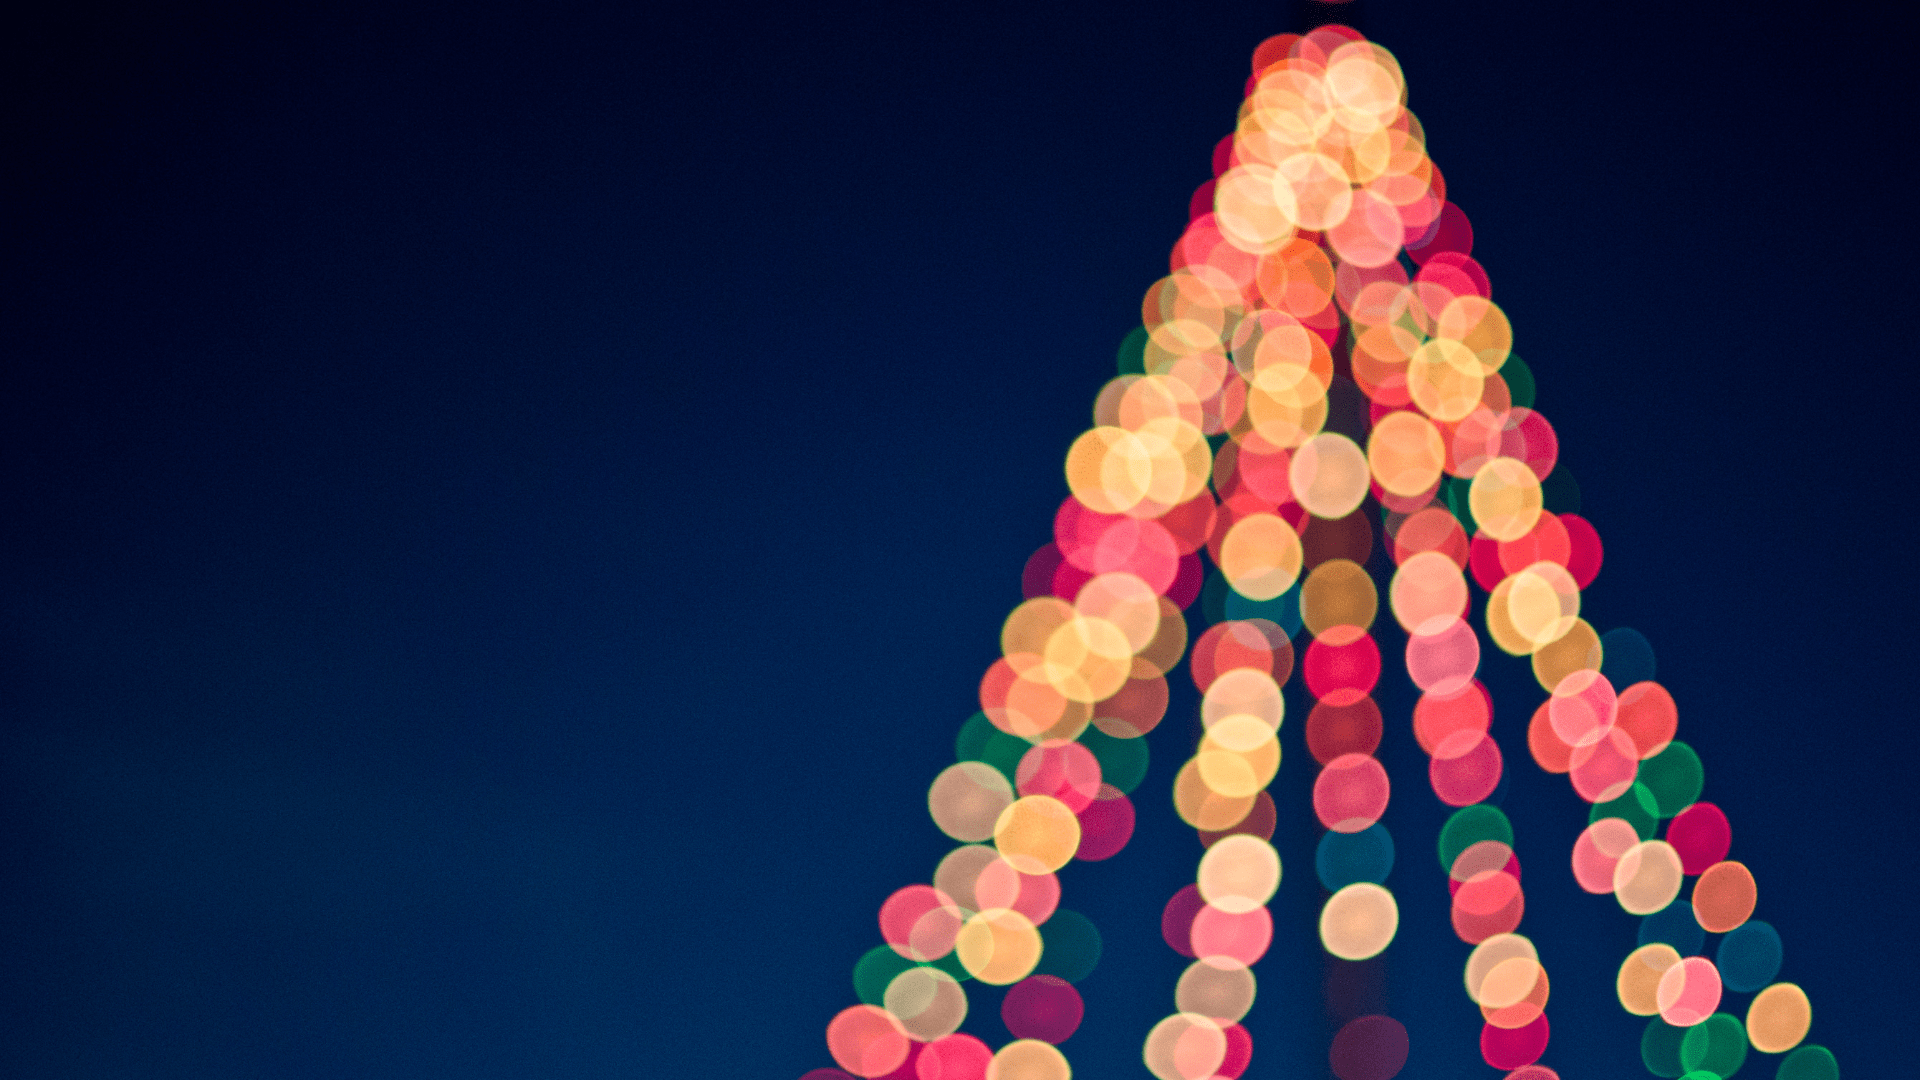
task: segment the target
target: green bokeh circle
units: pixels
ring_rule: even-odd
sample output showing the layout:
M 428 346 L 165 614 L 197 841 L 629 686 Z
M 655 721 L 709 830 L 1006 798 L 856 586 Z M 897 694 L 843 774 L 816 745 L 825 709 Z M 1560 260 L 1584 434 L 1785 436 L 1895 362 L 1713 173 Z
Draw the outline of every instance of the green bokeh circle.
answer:
M 1092 921 L 1078 912 L 1059 908 L 1040 928 L 1043 945 L 1040 961 L 1035 969 L 1035 974 L 1052 975 L 1073 983 L 1085 978 L 1097 966 L 1102 950 L 1102 939 Z
M 1645 784 L 1636 782 L 1628 791 L 1615 800 L 1594 805 L 1589 816 L 1589 824 L 1610 817 L 1619 817 L 1631 824 L 1641 840 L 1652 839 L 1656 833 L 1659 819 L 1655 797 Z
M 1645 1067 L 1656 1076 L 1670 1079 L 1680 1077 L 1686 1071 L 1680 1060 L 1680 1049 L 1688 1029 L 1675 1027 L 1655 1016 L 1644 1031 L 1641 1043 L 1641 1055 Z
M 1748 1042 L 1743 1023 L 1736 1017 L 1727 1013 L 1716 1013 L 1703 1022 L 1687 1029 L 1679 1054 L 1681 1065 L 1692 1071 L 1704 1070 L 1720 1078 L 1731 1077 L 1745 1061 L 1748 1050 Z
M 1676 740 L 1658 754 L 1641 762 L 1639 767 L 1638 782 L 1645 785 L 1655 797 L 1659 818 L 1671 818 L 1698 800 L 1703 787 L 1704 774 L 1700 758 L 1689 745 Z
M 857 961 L 853 969 L 853 983 L 857 998 L 867 1005 L 883 1006 L 885 990 L 894 977 L 915 965 L 913 961 L 901 956 L 888 946 L 882 945 L 869 950 Z
M 1499 808 L 1486 804 L 1477 804 L 1462 808 L 1450 816 L 1439 833 L 1438 854 L 1443 870 L 1451 871 L 1454 861 L 1466 848 L 1484 840 L 1496 840 L 1511 846 L 1514 838 L 1512 827 L 1506 815 Z
M 1782 1061 L 1776 1076 L 1778 1080 L 1838 1080 L 1839 1074 L 1836 1060 L 1831 1052 L 1824 1047 L 1816 1045 L 1804 1045 L 1789 1052 Z
M 1147 739 L 1139 737 L 1128 739 L 1115 738 L 1090 725 L 1079 737 L 1079 741 L 1090 750 L 1101 767 L 1101 780 L 1130 795 L 1144 779 L 1149 765 Z

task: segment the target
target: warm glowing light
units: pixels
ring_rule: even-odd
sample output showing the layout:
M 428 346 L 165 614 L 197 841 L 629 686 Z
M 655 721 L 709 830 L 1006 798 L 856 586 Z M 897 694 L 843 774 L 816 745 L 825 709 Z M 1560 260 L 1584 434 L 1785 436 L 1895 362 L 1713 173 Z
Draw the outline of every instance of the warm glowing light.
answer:
M 1320 936 L 1324 947 L 1331 954 L 1345 960 L 1362 960 L 1379 954 L 1391 943 L 1399 925 L 1399 910 L 1393 895 L 1385 887 L 1371 882 L 1361 882 L 1347 886 L 1333 894 L 1326 902 L 1320 918 Z
M 1795 1047 L 1806 1037 L 1811 1025 L 1811 1007 L 1808 997 L 1799 986 L 1789 983 L 1779 983 L 1767 987 L 1755 996 L 1748 1009 L 1745 1026 L 1753 1047 L 1765 1053 L 1782 1053 Z

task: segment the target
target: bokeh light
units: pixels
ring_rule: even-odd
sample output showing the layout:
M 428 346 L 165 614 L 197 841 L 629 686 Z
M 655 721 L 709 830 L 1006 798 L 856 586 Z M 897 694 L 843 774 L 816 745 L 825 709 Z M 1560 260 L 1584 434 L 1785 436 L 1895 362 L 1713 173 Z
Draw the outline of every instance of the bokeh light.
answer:
M 1672 848 L 1663 841 L 1648 840 L 1637 843 L 1622 854 L 1614 869 L 1613 891 L 1622 908 L 1634 915 L 1647 915 L 1664 908 L 1677 897 L 1683 880 L 1679 858 Z
M 1323 834 L 1316 850 L 1315 869 L 1321 884 L 1332 893 L 1356 882 L 1384 883 L 1394 864 L 1394 846 L 1390 834 L 1383 825 L 1376 824 L 1357 832 L 1347 833 L 1330 830 Z
M 1836 1060 L 1831 1051 L 1821 1046 L 1807 1045 L 1796 1048 L 1785 1056 L 1776 1074 L 1777 1080 L 1838 1080 L 1840 1074 Z
M 1689 1027 L 1704 1022 L 1718 1007 L 1722 993 L 1722 983 L 1713 962 L 1703 957 L 1686 957 L 1663 972 L 1656 989 L 1656 1000 L 1661 1019 L 1674 1027 Z
M 1230 957 L 1208 956 L 1195 961 L 1187 967 L 1175 987 L 1175 1004 L 1181 1012 L 1209 1016 L 1224 1027 L 1242 1019 L 1253 1005 L 1257 990 L 1256 978 L 1249 967 Z
M 1642 918 L 1636 938 L 1638 944 L 1662 943 L 1672 946 L 1681 956 L 1700 955 L 1704 949 L 1706 932 L 1696 918 L 1691 904 L 1676 903 Z
M 970 842 L 988 839 L 1000 814 L 1014 799 L 1012 788 L 1003 774 L 982 762 L 963 761 L 950 766 L 939 775 L 930 789 L 928 799 L 930 811 L 937 826 L 952 839 Z
M 1808 997 L 1800 987 L 1791 983 L 1778 983 L 1767 987 L 1754 996 L 1747 1013 L 1745 1028 L 1754 1049 L 1767 1053 L 1782 1053 L 1795 1047 L 1806 1037 L 1811 1025 L 1811 1007 Z
M 1375 1014 L 1359 1017 L 1346 1023 L 1334 1037 L 1329 1054 L 1329 1063 L 1334 1075 L 1342 1080 L 1392 1080 L 1406 1065 L 1410 1051 L 1410 1042 L 1405 1026 L 1389 1016 Z
M 1694 914 L 1700 926 L 1709 932 L 1723 934 L 1738 928 L 1751 916 L 1757 901 L 1757 887 L 1752 874 L 1743 863 L 1728 861 L 1715 864 L 1702 873 L 1694 887 L 1691 901 Z
M 961 1032 L 929 1043 L 922 1048 L 915 1063 L 915 1080 L 984 1080 L 993 1056 L 991 1049 L 976 1037 Z
M 834 1017 L 827 1027 L 827 1043 L 834 1060 L 842 1069 L 856 1076 L 869 1078 L 884 1076 L 906 1061 L 910 1044 L 909 1036 L 899 1020 L 883 1008 L 863 1004 L 847 1008 Z
M 1533 1064 L 1544 1053 L 1550 1038 L 1550 1023 L 1543 1012 L 1529 1024 L 1518 1028 L 1502 1028 L 1489 1023 L 1483 1025 L 1480 1043 L 1482 1055 L 1487 1064 L 1497 1069 L 1512 1070 Z
M 1616 992 L 1621 1005 L 1627 1012 L 1641 1016 L 1653 1016 L 1660 1012 L 1658 990 L 1665 973 L 1681 961 L 1681 955 L 1671 946 L 1661 942 L 1641 946 L 1630 953 L 1622 964 L 1616 978 Z
M 1280 736 L 1294 674 L 1312 699 L 1302 733 L 1312 761 L 1322 948 L 1353 964 L 1381 956 L 1400 931 L 1394 839 L 1383 820 L 1392 798 L 1381 643 L 1375 639 L 1382 551 L 1393 560 L 1386 601 L 1405 639 L 1404 668 L 1418 697 L 1408 718 L 1435 800 L 1451 809 L 1436 839 L 1484 1062 L 1515 1080 L 1558 1080 L 1545 1064 L 1552 978 L 1522 924 L 1527 906 L 1513 824 L 1502 809 L 1510 765 L 1495 732 L 1481 639 L 1524 662 L 1544 694 L 1526 726 L 1527 754 L 1590 807 L 1568 860 L 1576 885 L 1637 917 L 1636 944 L 1613 976 L 1621 1007 L 1647 1019 L 1641 1059 L 1657 1076 L 1722 1079 L 1742 1067 L 1748 1050 L 1783 1055 L 1779 1080 L 1835 1080 L 1832 1054 L 1807 1044 L 1812 1010 L 1799 986 L 1780 982 L 1781 937 L 1755 919 L 1759 886 L 1744 862 L 1731 861 L 1731 824 L 1705 792 L 1701 755 L 1678 737 L 1678 709 L 1639 630 L 1599 630 L 1581 611 L 1605 557 L 1528 364 L 1512 353 L 1514 329 L 1473 249 L 1473 228 L 1431 158 L 1394 56 L 1346 26 L 1330 25 L 1260 44 L 1233 132 L 1216 146 L 1213 169 L 1092 406 L 1092 425 L 1069 444 L 1050 540 L 1032 553 L 950 764 L 927 787 L 927 811 L 953 847 L 925 883 L 896 890 L 879 907 L 881 941 L 854 965 L 855 1004 L 827 1024 L 834 1080 L 1069 1080 L 1061 1050 L 1087 1012 L 1078 988 L 1100 959 L 1101 933 L 1085 915 L 1059 906 L 1080 863 L 1117 858 L 1163 790 L 1201 846 L 1193 878 L 1162 909 L 1162 937 L 1188 961 L 1172 992 L 1175 1010 L 1146 1035 L 1142 1060 L 1159 1080 L 1234 1080 L 1250 1067 L 1257 964 L 1273 944 L 1282 865 L 1274 841 L 1289 801 L 1268 792 L 1283 765 Z M 1410 1060 L 1408 1031 L 1397 1019 L 1352 1008 L 1330 1044 L 1329 1065 L 1339 1080 L 1391 1080 Z M 1198 740 L 1183 765 L 1154 772 L 1146 739 L 1166 721 L 1183 658 L 1200 697 Z M 965 1032 L 968 981 L 1006 987 L 999 1014 L 1014 1040 L 996 1051 Z M 1724 991 L 1755 995 L 1742 1018 L 1720 1010 Z
M 1725 859 L 1731 848 L 1731 827 L 1724 813 L 1712 803 L 1697 802 L 1675 814 L 1667 828 L 1667 840 L 1681 857 L 1684 873 L 1697 875 Z
M 1273 922 L 1267 908 L 1262 906 L 1243 912 L 1231 912 L 1207 903 L 1195 915 L 1192 923 L 1190 948 L 1197 957 L 1227 957 L 1249 966 L 1258 962 L 1272 942 Z
M 1633 826 L 1624 819 L 1609 817 L 1590 823 L 1577 839 L 1573 849 L 1572 863 L 1575 879 L 1582 889 L 1590 893 L 1603 894 L 1614 892 L 1614 871 L 1622 856 L 1642 839 Z
M 1390 944 L 1399 926 L 1398 906 L 1392 894 L 1383 886 L 1369 882 L 1359 882 L 1344 887 L 1333 894 L 1325 903 L 1320 920 L 1320 936 L 1327 953 L 1346 960 L 1363 960 L 1378 954 Z
M 1030 973 L 1038 962 L 1042 951 L 1042 940 L 1038 930 L 1031 921 L 1019 912 L 1008 909 L 990 909 L 970 915 L 958 934 L 955 950 L 967 972 L 981 982 L 993 985 L 1007 985 L 1018 981 Z
M 930 966 L 916 966 L 902 972 L 890 981 L 883 998 L 884 1008 L 897 1019 L 910 1037 L 921 1042 L 930 1042 L 954 1033 L 966 1017 L 968 1005 L 967 995 L 956 979 L 944 971 Z
M 1745 1062 L 1748 1049 L 1747 1033 L 1739 1018 L 1726 1013 L 1715 1013 L 1704 1021 L 1688 1029 L 1682 1040 L 1679 1055 L 1681 1066 L 1690 1073 L 1703 1073 L 1716 1077 L 1731 1077 Z
M 1069 982 L 1056 976 L 1037 974 L 1024 979 L 1009 988 L 1002 1002 L 1001 1015 L 1006 1028 L 1018 1039 L 1033 1039 L 1052 1044 L 1064 1042 L 1077 1030 L 1084 1016 L 1084 1005 L 1079 994 Z
M 993 840 L 1001 855 L 1022 873 L 1050 873 L 1062 868 L 1073 856 L 1080 842 L 1080 825 L 1072 810 L 1059 800 L 1045 795 L 1029 795 L 1014 801 L 999 815 L 993 833 Z
M 1143 1056 L 1147 1068 L 1159 1080 L 1207 1080 L 1224 1061 L 1227 1050 L 1227 1040 L 1221 1025 L 1209 1017 L 1191 1013 L 1176 1013 L 1158 1022 L 1147 1036 Z
M 1278 888 L 1282 871 L 1279 857 L 1271 845 L 1258 838 L 1242 834 L 1228 837 L 1210 847 L 1199 862 L 1198 885 L 1201 896 L 1209 905 L 1234 914 L 1243 914 L 1264 906 Z
M 1779 934 L 1770 924 L 1757 920 L 1750 920 L 1720 939 L 1715 955 L 1715 962 L 1728 989 L 1740 992 L 1756 992 L 1774 980 L 1784 960 L 1784 946 Z
M 1070 1080 L 1071 1070 L 1063 1054 L 1052 1044 L 1034 1039 L 1020 1039 L 1006 1045 L 994 1054 L 986 1073 L 987 1080 Z
M 1324 827 L 1337 832 L 1355 833 L 1372 826 L 1385 811 L 1390 800 L 1391 786 L 1385 768 L 1372 756 L 1356 753 L 1343 755 L 1326 764 L 1316 779 L 1313 789 L 1313 802 L 1315 813 Z

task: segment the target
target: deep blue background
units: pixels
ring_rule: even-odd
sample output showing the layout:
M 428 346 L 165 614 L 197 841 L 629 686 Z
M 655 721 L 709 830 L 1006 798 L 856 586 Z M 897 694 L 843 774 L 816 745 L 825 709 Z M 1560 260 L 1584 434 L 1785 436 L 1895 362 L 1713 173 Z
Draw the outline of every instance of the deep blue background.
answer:
M 1059 466 L 1234 114 L 1252 46 L 1302 17 L 1279 4 L 742 7 L 714 1 L 672 14 L 485 3 L 298 12 L 64 10 L 15 27 L 7 59 L 0 414 L 0 1073 L 12 1077 L 792 1077 L 828 1061 L 821 1035 L 890 890 L 926 876 L 946 846 L 921 809 L 1064 487 Z M 1887 1075 L 1914 1009 L 1914 423 L 1911 127 L 1897 27 L 1862 7 L 1831 23 L 1739 5 L 1366 2 L 1363 27 L 1399 56 L 1453 198 L 1461 204 L 1609 555 L 1586 614 L 1647 633 L 1772 921 L 1816 1007 L 1814 1033 L 1854 1076 Z M 1645 1076 L 1610 982 L 1635 928 L 1608 900 L 1578 893 L 1562 867 L 1583 808 L 1524 758 L 1524 667 L 1490 659 L 1530 905 L 1526 921 L 1554 977 L 1552 1063 L 1569 1076 Z M 1084 1076 L 1141 1076 L 1137 1049 L 1180 969 L 1156 922 L 1200 850 L 1164 805 L 1189 732 L 1180 707 L 1156 735 L 1138 839 L 1118 860 L 1065 872 L 1066 904 L 1093 914 L 1109 942 L 1069 1055 Z M 1431 845 L 1440 810 L 1421 782 L 1402 691 L 1385 690 L 1405 924 L 1388 957 L 1387 1005 L 1414 1030 L 1414 1077 L 1484 1077 Z M 1305 794 L 1312 775 L 1294 722 L 1282 775 L 1280 939 L 1262 967 L 1252 1078 L 1321 1075 L 1326 1037 Z M 977 994 L 971 1029 L 998 1043 L 997 995 Z

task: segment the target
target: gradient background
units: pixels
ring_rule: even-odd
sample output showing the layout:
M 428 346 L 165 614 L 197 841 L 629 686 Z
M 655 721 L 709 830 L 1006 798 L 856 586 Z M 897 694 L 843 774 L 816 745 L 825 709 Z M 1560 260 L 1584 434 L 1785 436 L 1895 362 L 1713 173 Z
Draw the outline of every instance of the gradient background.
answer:
M 1064 487 L 1059 466 L 1233 118 L 1253 45 L 1305 17 L 1278 4 L 800 5 L 775 10 L 714 0 L 671 14 L 488 3 L 301 11 L 65 9 L 10 30 L 0 424 L 0 1074 L 24 1078 L 792 1077 L 829 1061 L 822 1037 L 888 891 L 927 876 L 946 847 L 923 806 Z M 1585 613 L 1647 633 L 1746 860 L 1827 1043 L 1852 1076 L 1891 1074 L 1914 1015 L 1914 569 L 1913 183 L 1905 34 L 1866 5 L 1829 24 L 1735 5 L 1366 2 L 1356 22 L 1399 57 L 1453 199 L 1461 204 L 1609 555 Z M 1635 927 L 1610 901 L 1578 893 L 1563 865 L 1585 807 L 1524 757 L 1525 665 L 1489 659 L 1534 936 L 1553 977 L 1551 1063 L 1569 1077 L 1638 1077 L 1637 1022 L 1612 1003 L 1611 980 Z M 1166 805 L 1167 782 L 1191 748 L 1183 673 L 1127 852 L 1064 872 L 1065 904 L 1092 914 L 1108 941 L 1070 1057 L 1083 1076 L 1130 1076 L 1181 964 L 1157 937 L 1158 913 L 1200 852 Z M 1413 1030 L 1411 1077 L 1484 1077 L 1432 845 L 1440 816 L 1405 725 L 1412 697 L 1393 663 L 1383 683 L 1404 923 L 1375 994 Z M 1326 1071 L 1307 758 L 1296 713 L 1283 732 L 1280 939 L 1262 965 L 1252 1080 Z M 998 1044 L 997 993 L 976 994 L 969 1029 Z

